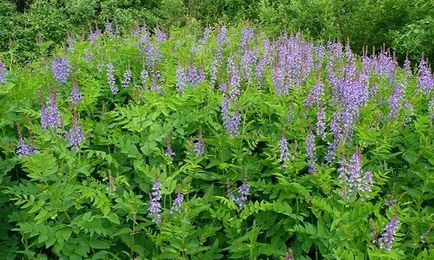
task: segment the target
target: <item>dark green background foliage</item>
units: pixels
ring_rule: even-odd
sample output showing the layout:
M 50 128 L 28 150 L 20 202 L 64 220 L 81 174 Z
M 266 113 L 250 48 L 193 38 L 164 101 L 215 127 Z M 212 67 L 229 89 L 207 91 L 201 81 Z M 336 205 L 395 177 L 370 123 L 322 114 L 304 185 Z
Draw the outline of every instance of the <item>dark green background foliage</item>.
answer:
M 77 80 L 85 99 L 76 107 L 86 138 L 79 152 L 72 151 L 62 136 L 71 125 L 72 107 L 67 103 L 72 81 L 60 86 L 54 79 L 49 68 L 52 59 L 37 59 L 23 68 L 13 66 L 8 74 L 9 82 L 0 86 L 0 156 L 0 258 L 61 259 L 130 259 L 136 256 L 140 259 L 215 259 L 223 258 L 246 259 L 281 259 L 290 247 L 298 259 L 368 259 L 428 259 L 434 256 L 433 241 L 434 160 L 432 123 L 427 110 L 429 96 L 418 92 L 416 77 L 409 78 L 405 98 L 415 106 L 413 112 L 402 108 L 396 120 L 385 119 L 389 111 L 387 100 L 394 88 L 388 79 L 374 79 L 379 88 L 378 99 L 372 98 L 362 109 L 352 140 L 341 146 L 340 152 L 348 157 L 358 146 L 363 154 L 363 169 L 375 173 L 373 192 L 362 199 L 346 201 L 339 194 L 337 163 L 330 166 L 318 163 L 318 175 L 308 174 L 305 150 L 306 131 L 315 121 L 316 110 L 304 107 L 305 97 L 316 80 L 313 74 L 304 86 L 293 86 L 288 96 L 276 97 L 269 70 L 266 75 L 266 87 L 261 89 L 253 83 L 243 82 L 239 105 L 242 115 L 240 136 L 229 136 L 222 125 L 220 111 L 222 93 L 206 82 L 196 88 L 190 87 L 182 94 L 175 91 L 177 65 L 204 64 L 208 74 L 211 61 L 215 56 L 215 36 L 209 45 L 199 47 L 198 54 L 192 59 L 190 48 L 201 35 L 190 28 L 172 30 L 170 39 L 160 44 L 164 60 L 157 65 L 164 78 L 164 95 L 142 88 L 139 73 L 142 69 L 143 55 L 136 47 L 134 37 L 112 38 L 104 36 L 93 45 L 88 42 L 78 42 L 73 53 L 67 53 L 72 65 L 72 79 Z M 39 122 L 39 95 L 46 97 L 52 87 L 56 88 L 64 127 L 55 131 L 43 130 Z M 99 62 L 114 64 L 118 85 L 126 68 L 131 68 L 134 75 L 133 83 L 115 96 L 110 93 L 105 72 L 97 69 Z M 147 211 L 151 185 L 157 173 L 162 183 L 164 211 L 160 225 L 153 223 Z M 392 251 L 381 250 L 371 242 L 396 212 L 401 222 Z M 31 135 L 39 151 L 32 156 L 20 158 L 16 155 L 17 134 L 14 125 L 19 122 L 25 138 Z M 227 197 L 227 189 L 235 191 L 245 177 L 245 170 L 251 190 L 246 207 L 241 209 Z M 278 161 L 282 128 L 289 141 L 293 157 L 284 169 Z M 171 213 L 169 209 L 178 187 L 185 193 L 185 202 L 180 213 Z M 192 151 L 192 139 L 203 133 L 207 152 L 197 158 Z M 322 163 L 331 137 L 330 132 L 325 140 L 316 140 L 319 159 Z M 224 51 L 225 57 L 239 49 L 239 28 Z M 168 134 L 176 154 L 172 163 L 164 154 Z M 326 119 L 329 123 L 335 107 L 328 103 Z M 83 58 L 86 51 L 95 55 L 93 62 L 85 62 Z M 70 23 L 40 23 L 45 26 L 68 27 Z M 384 203 L 394 197 L 398 202 L 389 209 Z M 396 78 L 399 82 L 405 78 L 405 72 L 399 68 Z M 403 123 L 409 115 L 412 122 Z M 331 93 L 327 82 L 327 97 Z
M 434 0 L 344 0 L 340 1 L 324 0 L 260 0 L 92 0 L 77 0 L 73 1 L 59 0 L 8 1 L 4 0 L 0 3 L 0 50 L 5 51 L 10 47 L 8 38 L 13 40 L 12 47 L 19 61 L 24 61 L 39 55 L 38 49 L 53 48 L 52 43 L 61 43 L 69 33 L 81 34 L 89 29 L 90 24 L 102 27 L 107 18 L 115 21 L 125 30 L 129 30 L 135 23 L 145 23 L 152 28 L 158 25 L 167 29 L 172 26 L 178 26 L 197 22 L 203 25 L 219 23 L 236 23 L 240 21 L 250 21 L 263 26 L 271 33 L 277 35 L 283 32 L 294 32 L 301 29 L 306 36 L 325 41 L 331 39 L 349 40 L 355 52 L 361 53 L 363 46 L 374 46 L 378 49 L 384 44 L 396 51 L 401 62 L 407 53 L 413 61 L 419 60 L 422 52 L 430 61 L 434 60 Z M 35 42 L 38 34 L 48 43 L 37 46 Z

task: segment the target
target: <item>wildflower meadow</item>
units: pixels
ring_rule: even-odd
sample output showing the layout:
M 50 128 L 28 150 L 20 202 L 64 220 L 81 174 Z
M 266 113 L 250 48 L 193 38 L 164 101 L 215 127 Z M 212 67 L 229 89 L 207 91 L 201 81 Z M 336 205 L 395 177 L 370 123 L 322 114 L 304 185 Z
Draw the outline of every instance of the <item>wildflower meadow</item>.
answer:
M 362 53 L 354 53 L 347 42 L 334 41 L 316 42 L 304 37 L 303 32 L 273 36 L 251 24 L 208 26 L 202 29 L 188 27 L 168 30 L 158 27 L 136 26 L 128 32 L 119 30 L 115 23 L 107 22 L 104 28 L 92 27 L 89 32 L 79 35 L 72 34 L 52 52 L 25 64 L 10 63 L 7 55 L 0 61 L 0 132 L 0 259 L 434 259 L 434 130 L 434 76 L 423 54 L 417 64 L 407 59 L 401 65 L 388 47 L 364 48 Z

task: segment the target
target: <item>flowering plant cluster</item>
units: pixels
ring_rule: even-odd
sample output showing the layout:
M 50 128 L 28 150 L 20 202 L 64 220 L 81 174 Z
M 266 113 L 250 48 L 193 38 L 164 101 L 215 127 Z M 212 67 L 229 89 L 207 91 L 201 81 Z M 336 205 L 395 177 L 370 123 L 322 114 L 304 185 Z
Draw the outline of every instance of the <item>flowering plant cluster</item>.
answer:
M 198 35 L 184 28 L 167 32 L 159 28 L 141 27 L 123 35 L 113 23 L 107 22 L 105 29 L 93 28 L 85 40 L 70 35 L 65 53 L 57 51 L 55 57 L 21 68 L 7 67 L 0 61 L 0 89 L 4 83 L 14 87 L 0 91 L 5 101 L 0 104 L 1 155 L 0 159 L 3 211 L 0 239 L 0 259 L 3 253 L 31 258 L 174 259 L 314 259 L 401 259 L 434 257 L 432 228 L 434 209 L 431 204 L 434 193 L 434 145 L 434 75 L 423 59 L 419 64 L 412 64 L 407 60 L 402 68 L 389 50 L 384 48 L 356 55 L 349 47 L 337 42 L 318 44 L 304 39 L 301 33 L 270 38 L 265 33 L 245 25 L 233 28 L 227 26 L 207 27 Z

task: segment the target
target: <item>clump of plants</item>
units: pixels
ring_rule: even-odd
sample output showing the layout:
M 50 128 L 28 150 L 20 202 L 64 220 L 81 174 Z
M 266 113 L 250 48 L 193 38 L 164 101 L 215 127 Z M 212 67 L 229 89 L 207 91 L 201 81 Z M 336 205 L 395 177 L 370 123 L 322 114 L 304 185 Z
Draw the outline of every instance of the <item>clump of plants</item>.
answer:
M 226 26 L 208 27 L 199 32 L 182 29 L 165 32 L 159 28 L 136 27 L 130 34 L 122 34 L 109 22 L 104 29 L 93 28 L 85 38 L 72 37 L 55 54 L 22 67 L 9 67 L 0 62 L 1 128 L 1 197 L 6 209 L 2 218 L 4 233 L 0 237 L 6 246 L 0 250 L 1 254 L 22 258 L 163 259 L 210 259 L 233 258 L 242 259 L 389 258 L 393 259 L 428 258 L 433 255 L 433 164 L 434 76 L 423 58 L 413 71 L 408 60 L 402 69 L 387 48 L 359 56 L 338 41 L 322 45 L 305 40 L 301 33 L 270 38 L 264 33 L 246 25 L 230 28 Z

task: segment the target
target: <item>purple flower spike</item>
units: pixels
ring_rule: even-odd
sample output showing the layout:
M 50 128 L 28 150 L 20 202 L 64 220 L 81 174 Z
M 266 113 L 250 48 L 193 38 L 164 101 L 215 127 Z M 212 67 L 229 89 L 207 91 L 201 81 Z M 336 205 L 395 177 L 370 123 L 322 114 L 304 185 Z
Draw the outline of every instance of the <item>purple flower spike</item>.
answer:
M 184 200 L 184 197 L 182 192 L 177 192 L 177 195 L 174 201 L 173 200 L 172 211 L 173 212 L 179 213 L 181 211 L 181 207 Z
M 176 79 L 177 77 L 176 89 L 178 92 L 182 92 L 184 91 L 188 81 L 188 78 L 186 70 L 182 67 L 179 66 L 176 71 Z
M 52 71 L 54 76 L 58 82 L 62 83 L 62 84 L 67 82 L 68 78 L 71 68 L 68 58 L 66 56 L 62 57 L 55 57 L 52 64 Z
M 150 199 L 148 211 L 152 214 L 153 220 L 156 223 L 160 222 L 161 218 L 161 213 L 160 215 L 161 209 L 161 196 L 162 198 L 161 191 L 161 185 L 160 180 L 156 179 L 153 184 L 151 190 L 151 199 Z
M 71 127 L 69 131 L 65 136 L 68 141 L 69 141 L 70 145 L 74 150 L 78 150 L 78 148 L 80 145 L 84 140 L 85 139 L 84 134 L 81 128 L 78 123 L 78 117 L 76 113 L 73 118 Z
M 418 81 L 419 87 L 422 92 L 427 93 L 434 87 L 434 77 L 431 73 L 429 68 L 426 63 L 424 59 L 421 59 L 419 65 L 419 70 Z
M 82 101 L 82 95 L 78 86 L 77 82 L 74 82 L 73 85 L 73 87 L 70 94 L 70 99 L 72 104 L 75 105 Z
M 373 182 L 373 174 L 370 172 L 363 172 L 362 167 L 361 153 L 358 149 L 351 157 L 350 161 L 347 161 L 345 158 L 341 160 L 341 166 L 338 170 L 340 174 L 339 176 L 341 184 L 343 187 L 341 193 L 342 197 L 348 199 L 352 197 L 359 191 L 366 192 L 370 192 L 372 188 Z
M 62 121 L 61 118 L 60 113 L 57 106 L 57 96 L 55 91 L 53 90 L 50 95 L 49 99 L 48 100 L 48 107 L 43 101 L 41 104 L 41 124 L 44 129 L 49 128 L 55 128 L 62 125 Z
M 6 65 L 1 61 L 0 62 L 0 84 L 3 84 L 7 82 L 5 76 L 5 75 L 7 71 Z
M 324 94 L 324 88 L 322 83 L 318 81 L 311 89 L 311 90 L 307 98 L 305 103 L 307 107 L 311 107 L 313 105 L 319 106 L 321 102 L 321 98 Z
M 400 222 L 396 214 L 395 214 L 392 219 L 388 222 L 383 230 L 381 237 L 376 240 L 372 242 L 377 244 L 379 248 L 389 251 L 392 249 L 392 245 L 395 238 L 396 231 L 398 230 L 398 226 Z
M 401 105 L 402 100 L 404 96 L 404 87 L 402 84 L 398 84 L 393 91 L 392 95 L 390 96 L 389 101 L 390 109 L 389 116 L 391 119 L 395 119 L 397 116 L 399 112 Z
M 239 128 L 241 121 L 241 115 L 239 111 L 235 111 L 234 115 L 230 115 L 229 113 L 223 115 L 224 126 L 229 134 L 232 135 L 238 135 L 239 133 Z
M 239 196 L 236 198 L 236 202 L 240 208 L 241 208 L 245 207 L 245 203 L 247 200 L 247 196 L 249 195 L 250 187 L 247 183 L 246 179 L 245 181 L 244 179 L 242 186 L 241 184 L 238 188 L 238 192 Z
M 17 145 L 16 152 L 19 157 L 25 157 L 31 155 L 37 151 L 37 150 L 35 147 L 27 145 L 21 135 L 22 134 L 18 134 L 20 135 L 18 144 Z
M 167 38 L 166 34 L 161 30 L 157 27 L 155 30 L 155 33 L 157 41 L 162 42 L 166 40 Z
M 96 42 L 95 41 L 101 37 L 101 33 L 98 28 L 94 28 L 96 29 L 90 31 L 89 36 L 89 40 L 90 40 L 92 44 Z
M 228 42 L 227 33 L 227 29 L 226 25 L 222 25 L 220 29 L 220 31 L 217 37 L 217 41 L 220 46 L 222 46 Z
M 325 129 L 326 128 L 325 123 L 325 112 L 323 106 L 320 106 L 317 115 L 317 120 L 316 124 L 317 130 L 317 135 L 324 140 L 326 138 L 326 134 Z
M 205 145 L 204 141 L 202 137 L 200 137 L 194 144 L 194 150 L 197 157 L 199 157 L 203 155 L 205 151 Z
M 315 136 L 312 131 L 309 131 L 309 132 L 306 139 L 306 152 L 308 160 L 309 168 L 309 173 L 314 174 L 318 171 L 317 170 L 315 166 L 316 159 L 315 150 Z
M 110 63 L 108 64 L 107 65 L 107 78 L 112 94 L 117 94 L 119 90 L 117 86 L 116 85 L 116 79 L 114 75 L 114 65 Z
M 129 69 L 125 71 L 124 76 L 122 83 L 122 87 L 125 88 L 130 84 L 132 77 L 132 71 Z
M 143 69 L 140 73 L 140 77 L 142 80 L 142 84 L 144 88 L 148 87 L 149 83 L 149 74 L 147 70 L 145 69 Z
M 198 44 L 200 45 L 204 45 L 208 42 L 210 33 L 210 29 L 211 28 L 207 27 L 204 29 L 204 33 L 202 38 L 198 40 Z
M 279 162 L 281 162 L 283 167 L 287 167 L 285 163 L 289 158 L 289 155 L 288 144 L 287 140 L 283 134 L 282 134 L 281 138 L 279 142 L 279 146 L 280 152 Z

